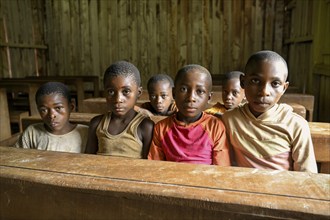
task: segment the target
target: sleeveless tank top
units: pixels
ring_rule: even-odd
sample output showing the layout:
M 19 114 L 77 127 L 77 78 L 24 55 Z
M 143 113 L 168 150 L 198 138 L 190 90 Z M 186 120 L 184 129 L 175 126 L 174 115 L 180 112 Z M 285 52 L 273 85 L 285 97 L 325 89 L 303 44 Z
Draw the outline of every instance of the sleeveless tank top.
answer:
M 137 129 L 140 124 L 147 116 L 139 112 L 138 113 L 121 133 L 116 135 L 113 135 L 108 132 L 108 128 L 110 123 L 111 117 L 111 112 L 104 115 L 96 130 L 96 134 L 98 139 L 98 150 L 97 154 L 102 155 L 120 156 L 134 158 L 142 158 L 142 150 L 143 144 L 138 135 Z

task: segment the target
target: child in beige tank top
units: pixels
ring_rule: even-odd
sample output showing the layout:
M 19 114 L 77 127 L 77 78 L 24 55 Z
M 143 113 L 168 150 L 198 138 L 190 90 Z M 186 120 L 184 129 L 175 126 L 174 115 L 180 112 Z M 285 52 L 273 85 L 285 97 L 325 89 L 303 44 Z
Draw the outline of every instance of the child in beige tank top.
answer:
M 119 61 L 109 66 L 105 72 L 104 77 L 104 87 L 105 95 L 109 109 L 109 112 L 95 117 L 91 120 L 86 149 L 86 153 L 105 155 L 119 156 L 135 158 L 147 158 L 152 137 L 153 127 L 154 123 L 148 116 L 140 112 L 135 111 L 134 109 L 137 99 L 141 94 L 142 90 L 141 84 L 140 74 L 137 68 L 131 63 L 124 61 Z

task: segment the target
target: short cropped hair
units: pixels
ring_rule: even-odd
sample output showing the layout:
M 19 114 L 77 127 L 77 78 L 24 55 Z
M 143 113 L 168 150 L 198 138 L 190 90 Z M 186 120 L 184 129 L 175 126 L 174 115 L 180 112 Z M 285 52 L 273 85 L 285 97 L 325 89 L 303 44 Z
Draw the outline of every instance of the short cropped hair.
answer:
M 152 89 L 150 87 L 151 85 L 160 81 L 168 81 L 170 85 L 171 89 L 172 88 L 174 87 L 174 83 L 172 78 L 169 75 L 165 74 L 158 74 L 153 76 L 148 80 L 147 84 L 147 88 L 148 90 Z
M 244 75 L 244 73 L 239 71 L 230 71 L 232 72 L 228 72 L 224 74 L 224 77 L 222 81 L 222 82 L 224 86 L 226 82 L 232 79 L 240 79 L 240 76 L 243 75 Z
M 35 98 L 37 105 L 38 103 L 40 98 L 45 95 L 58 94 L 59 94 L 65 98 L 68 102 L 69 104 L 71 101 L 71 96 L 69 88 L 64 84 L 60 82 L 47 82 L 39 87 L 36 93 Z
M 182 77 L 184 75 L 190 71 L 193 70 L 197 70 L 201 72 L 206 74 L 209 82 L 210 90 L 212 89 L 212 78 L 210 72 L 204 67 L 200 65 L 196 64 L 188 64 L 180 69 L 177 73 L 174 81 L 175 86 L 176 84 Z
M 285 80 L 287 79 L 288 75 L 288 68 L 287 63 L 284 58 L 277 53 L 273 51 L 267 50 L 262 50 L 264 51 L 259 51 L 251 55 L 247 62 L 246 66 L 245 67 L 245 73 L 247 73 L 251 71 L 251 68 L 254 68 L 257 62 L 267 60 L 273 62 L 282 62 L 284 65 L 286 69 L 284 73 L 285 75 Z
M 141 84 L 141 78 L 140 73 L 136 66 L 129 62 L 125 61 L 119 61 L 110 65 L 106 70 L 104 74 L 104 83 L 110 78 L 119 76 L 130 77 L 135 81 L 138 86 L 142 85 Z

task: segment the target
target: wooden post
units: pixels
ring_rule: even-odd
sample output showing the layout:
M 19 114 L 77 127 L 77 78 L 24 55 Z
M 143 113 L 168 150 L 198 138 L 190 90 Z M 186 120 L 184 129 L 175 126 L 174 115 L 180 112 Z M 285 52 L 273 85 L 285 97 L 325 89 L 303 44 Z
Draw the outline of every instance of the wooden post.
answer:
M 10 137 L 11 136 L 11 132 L 10 121 L 8 105 L 7 98 L 6 89 L 2 88 L 0 88 L 0 126 L 1 130 L 0 135 L 0 141 L 1 141 Z

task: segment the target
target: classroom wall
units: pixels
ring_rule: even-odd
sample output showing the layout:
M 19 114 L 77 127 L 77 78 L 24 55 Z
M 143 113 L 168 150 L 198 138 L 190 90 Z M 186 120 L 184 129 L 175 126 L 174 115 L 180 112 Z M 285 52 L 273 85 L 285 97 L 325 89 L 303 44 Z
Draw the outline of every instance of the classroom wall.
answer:
M 94 74 L 102 76 L 105 69 L 109 64 L 117 60 L 126 59 L 134 63 L 141 71 L 144 82 L 154 73 L 165 72 L 174 76 L 178 69 L 182 66 L 189 63 L 198 63 L 204 65 L 214 74 L 222 74 L 227 71 L 237 69 L 241 70 L 251 52 L 262 49 L 272 49 L 281 53 L 282 48 L 283 10 L 283 0 L 278 1 L 272 0 L 267 1 L 259 0 L 254 1 L 200 0 L 129 0 L 109 1 L 83 0 L 79 1 L 59 0 L 36 0 L 32 1 L 2 0 L 1 13 L 7 24 L 8 42 L 29 44 L 33 42 L 31 29 L 35 21 L 38 25 L 38 37 L 35 41 L 47 47 L 47 67 L 42 66 L 43 74 L 55 75 L 82 74 Z M 28 68 L 19 67 L 16 63 L 25 60 L 13 52 L 11 56 L 16 58 L 12 62 L 12 67 L 13 76 L 23 76 L 27 74 L 35 74 L 33 62 L 33 51 L 30 51 Z M 8 66 L 3 55 L 1 73 L 7 75 Z M 1 34 L 1 42 L 3 42 L 3 34 Z M 26 32 L 21 36 L 21 31 Z
M 0 55 L 0 77 L 22 77 L 28 75 L 98 75 L 102 81 L 103 72 L 109 64 L 121 59 L 129 60 L 140 69 L 144 87 L 148 78 L 155 73 L 167 73 L 173 76 L 181 66 L 190 63 L 198 63 L 209 69 L 212 74 L 219 75 L 231 70 L 243 70 L 245 62 L 251 53 L 263 49 L 270 49 L 278 52 L 288 61 L 290 85 L 298 87 L 300 92 L 314 94 L 317 100 L 314 121 L 330 121 L 328 112 L 330 99 L 326 89 L 330 87 L 329 72 L 330 37 L 328 21 L 330 0 L 308 0 L 304 1 L 284 0 L 120 0 L 82 0 L 78 1 L 60 0 L 0 0 Z

